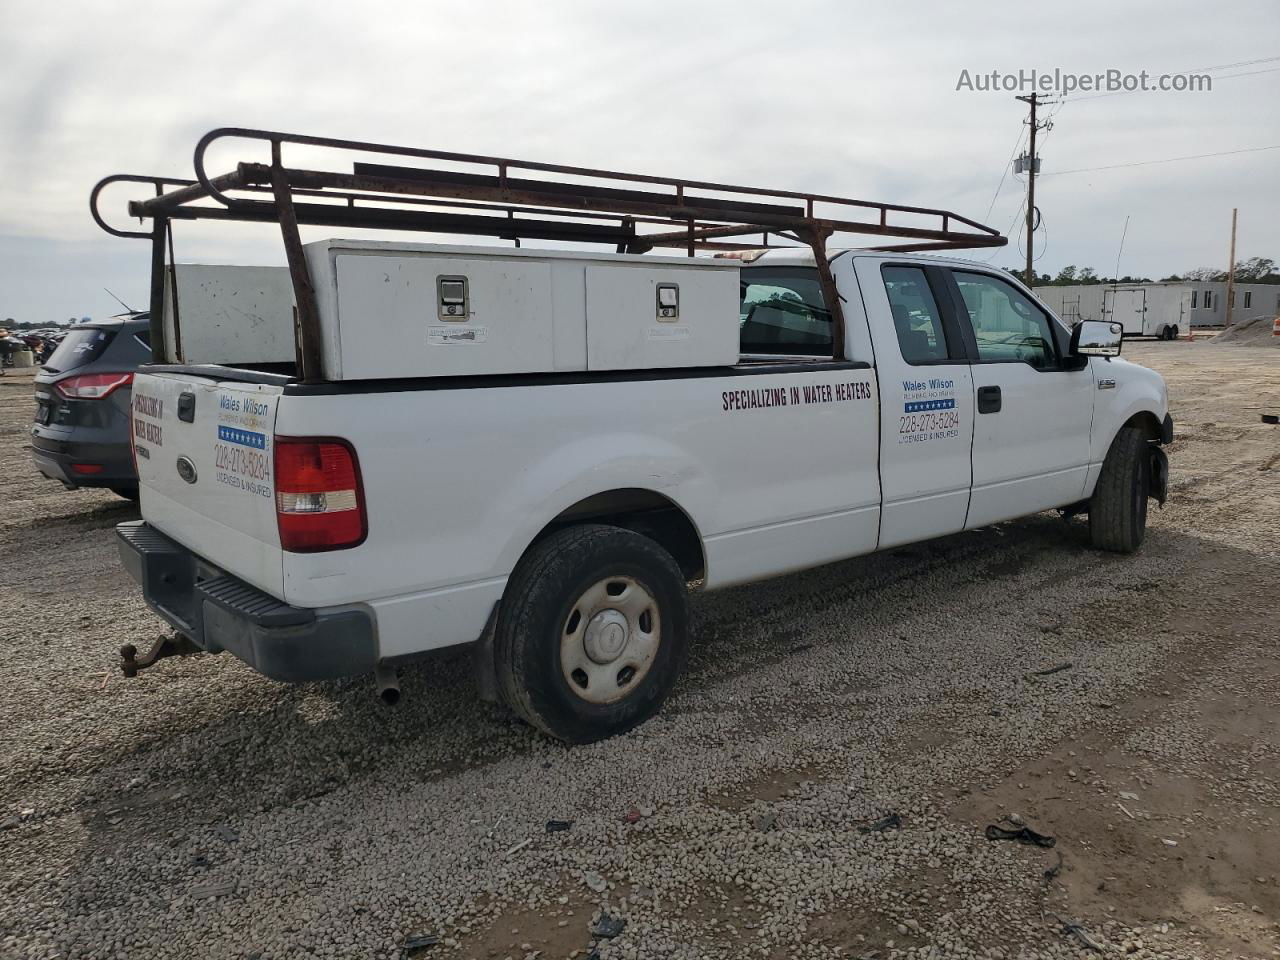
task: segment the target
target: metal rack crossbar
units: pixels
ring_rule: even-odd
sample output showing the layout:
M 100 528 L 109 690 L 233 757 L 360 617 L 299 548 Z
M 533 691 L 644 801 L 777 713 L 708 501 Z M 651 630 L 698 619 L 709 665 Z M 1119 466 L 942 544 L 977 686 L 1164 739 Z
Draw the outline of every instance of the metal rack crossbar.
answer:
M 523 240 L 609 244 L 620 253 L 640 254 L 659 248 L 684 249 L 690 257 L 701 251 L 746 251 L 802 244 L 811 248 L 833 324 L 833 354 L 844 357 L 843 317 L 825 249 L 829 239 L 842 234 L 903 239 L 908 243 L 872 245 L 871 250 L 945 250 L 1003 246 L 1008 240 L 994 229 L 950 211 L 853 199 L 375 143 L 231 127 L 212 130 L 198 141 L 194 156 L 195 180 L 125 175 L 108 176 L 94 186 L 90 199 L 91 215 L 111 235 L 152 240 L 151 321 L 155 356 L 164 356 L 163 294 L 166 249 L 174 220 L 216 220 L 278 223 L 294 285 L 298 374 L 304 382 L 321 379 L 319 316 L 299 233 L 300 224 L 495 237 L 519 244 Z M 150 231 L 113 228 L 98 211 L 102 190 L 115 183 L 148 184 L 155 195 L 128 203 L 129 215 L 152 220 Z M 232 172 L 210 176 L 205 158 L 212 144 L 227 139 L 267 143 L 271 162 L 239 162 Z M 349 172 L 284 165 L 284 146 L 377 156 L 381 162 L 355 160 Z M 409 166 L 385 162 L 391 158 L 434 162 L 437 166 Z M 760 243 L 742 240 L 759 235 Z

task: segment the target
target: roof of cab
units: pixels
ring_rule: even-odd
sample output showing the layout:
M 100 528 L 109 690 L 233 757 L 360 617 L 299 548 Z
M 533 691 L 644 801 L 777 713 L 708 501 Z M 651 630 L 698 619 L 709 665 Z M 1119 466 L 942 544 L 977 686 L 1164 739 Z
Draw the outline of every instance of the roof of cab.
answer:
M 991 264 L 954 257 L 915 252 L 904 252 L 898 253 L 867 248 L 840 248 L 828 250 L 829 260 L 834 260 L 846 254 L 874 257 L 881 259 L 907 260 L 938 264 L 961 264 L 981 267 L 985 269 L 991 268 Z M 761 251 L 754 259 L 743 259 L 743 266 L 796 264 L 810 266 L 814 264 L 813 251 L 807 247 L 795 247 L 793 248 L 773 248 Z

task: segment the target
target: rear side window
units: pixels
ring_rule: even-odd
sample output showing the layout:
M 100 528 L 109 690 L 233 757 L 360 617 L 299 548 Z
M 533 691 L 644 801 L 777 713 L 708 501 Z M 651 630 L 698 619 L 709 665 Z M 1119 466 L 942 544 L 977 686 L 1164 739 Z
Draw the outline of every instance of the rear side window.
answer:
M 948 360 L 948 348 L 944 334 L 941 315 L 923 269 L 916 267 L 886 266 L 881 269 L 903 359 L 911 365 Z
M 133 366 L 152 361 L 149 343 L 149 331 L 145 328 L 135 328 L 123 327 L 110 346 L 105 358 L 108 362 L 125 366 Z
M 101 357 L 115 336 L 115 331 L 96 328 L 72 328 L 52 354 L 44 367 L 52 372 L 64 372 L 86 365 Z
M 825 305 L 817 270 L 811 267 L 751 267 L 741 270 L 740 349 L 743 354 L 775 354 L 830 357 L 832 353 L 831 315 Z

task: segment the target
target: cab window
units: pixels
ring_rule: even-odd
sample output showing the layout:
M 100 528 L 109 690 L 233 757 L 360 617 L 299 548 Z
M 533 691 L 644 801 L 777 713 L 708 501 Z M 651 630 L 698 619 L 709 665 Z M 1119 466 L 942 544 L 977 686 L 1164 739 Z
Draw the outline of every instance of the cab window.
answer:
M 825 304 L 816 267 L 749 267 L 741 272 L 740 305 L 740 349 L 743 354 L 774 354 L 830 357 L 832 353 L 831 315 Z
M 923 364 L 948 360 L 948 348 L 943 329 L 941 315 L 923 269 L 918 267 L 884 266 L 882 273 L 902 357 L 908 364 Z
M 954 271 L 953 276 L 958 287 L 974 332 L 979 362 L 1021 361 L 1039 369 L 1052 368 L 1057 364 L 1050 319 L 1045 312 L 1014 287 L 1003 280 L 983 274 Z

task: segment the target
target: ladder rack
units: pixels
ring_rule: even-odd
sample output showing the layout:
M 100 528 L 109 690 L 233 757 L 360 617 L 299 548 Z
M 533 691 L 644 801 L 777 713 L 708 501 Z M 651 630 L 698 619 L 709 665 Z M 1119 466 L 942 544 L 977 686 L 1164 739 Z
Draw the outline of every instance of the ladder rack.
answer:
M 870 249 L 906 251 L 966 249 L 1006 245 L 1007 239 L 991 228 L 950 211 L 790 191 L 783 191 L 357 141 L 231 127 L 215 129 L 200 139 L 194 153 L 195 180 L 126 175 L 107 176 L 92 188 L 89 210 L 98 226 L 113 235 L 152 241 L 151 333 L 155 356 L 164 356 L 163 302 L 166 247 L 172 260 L 172 221 L 211 220 L 278 223 L 294 287 L 298 374 L 304 382 L 321 378 L 319 320 L 298 228 L 307 225 L 485 236 L 519 242 L 527 240 L 609 244 L 621 253 L 641 254 L 657 248 L 683 248 L 690 257 L 701 251 L 740 251 L 803 244 L 812 248 L 826 301 L 831 311 L 834 356 L 844 357 L 842 312 L 825 250 L 831 237 L 846 234 L 878 238 Z M 122 230 L 109 225 L 98 210 L 102 190 L 118 182 L 151 186 L 154 196 L 127 204 L 130 216 L 151 220 L 151 230 Z M 210 146 L 221 140 L 255 141 L 269 147 L 269 162 L 239 162 L 231 172 L 210 176 L 205 163 Z M 349 171 L 285 165 L 284 147 L 333 162 L 346 154 Z M 376 156 L 380 162 L 349 158 L 351 154 Z M 884 238 L 903 239 L 906 243 L 884 244 Z

